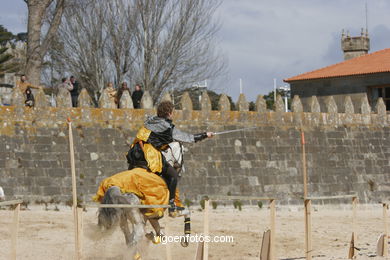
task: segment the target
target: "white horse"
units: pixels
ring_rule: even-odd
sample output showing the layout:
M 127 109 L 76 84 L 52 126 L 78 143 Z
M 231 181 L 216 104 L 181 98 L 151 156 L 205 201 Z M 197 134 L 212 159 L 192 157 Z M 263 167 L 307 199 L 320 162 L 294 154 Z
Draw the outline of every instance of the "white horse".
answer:
M 124 233 L 126 244 L 130 247 L 135 247 L 137 252 L 139 252 L 139 243 L 142 239 L 145 236 L 154 243 L 158 243 L 164 234 L 161 232 L 161 228 L 157 218 L 149 218 L 144 215 L 142 210 L 135 208 L 100 208 L 98 214 L 98 225 L 103 228 L 108 229 L 113 228 L 117 222 Z M 122 193 L 119 187 L 113 186 L 106 191 L 101 203 L 104 204 L 121 204 L 140 205 L 141 203 L 139 198 L 134 193 Z M 170 163 L 179 173 L 184 171 L 183 162 L 183 147 L 181 143 L 177 142 L 173 142 L 169 144 L 169 148 L 163 152 L 163 154 L 169 164 Z M 188 209 L 179 212 L 179 215 L 185 217 L 185 235 L 190 234 L 190 213 Z M 144 228 L 148 220 L 156 232 L 155 233 L 151 232 L 146 235 Z M 184 247 L 188 246 L 188 239 L 181 243 Z M 129 222 L 132 224 L 132 231 L 130 231 Z

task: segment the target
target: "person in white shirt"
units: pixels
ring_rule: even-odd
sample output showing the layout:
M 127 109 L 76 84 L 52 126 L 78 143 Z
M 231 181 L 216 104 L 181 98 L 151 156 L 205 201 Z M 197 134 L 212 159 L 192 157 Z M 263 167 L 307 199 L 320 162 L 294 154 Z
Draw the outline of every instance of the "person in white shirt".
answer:
M 4 191 L 2 187 L 0 187 L 0 201 L 4 201 L 5 200 L 5 196 Z

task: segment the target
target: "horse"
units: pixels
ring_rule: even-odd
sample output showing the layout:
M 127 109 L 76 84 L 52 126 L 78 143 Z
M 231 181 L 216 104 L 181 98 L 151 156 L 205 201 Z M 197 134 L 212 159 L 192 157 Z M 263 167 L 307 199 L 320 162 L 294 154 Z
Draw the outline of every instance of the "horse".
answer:
M 118 223 L 125 237 L 126 245 L 131 248 L 135 248 L 137 252 L 135 258 L 140 259 L 139 248 L 140 242 L 144 236 L 155 244 L 160 242 L 164 235 L 162 231 L 158 220 L 162 217 L 161 214 L 148 215 L 146 209 L 132 208 L 100 208 L 98 212 L 98 225 L 100 228 L 108 230 L 113 228 Z M 100 204 L 118 204 L 141 205 L 141 198 L 134 193 L 123 193 L 119 187 L 115 186 L 111 186 L 106 190 Z M 163 155 L 168 163 L 169 163 L 178 171 L 179 175 L 184 172 L 183 159 L 183 147 L 181 143 L 177 142 L 172 142 L 165 151 L 162 152 Z M 184 232 L 187 239 L 181 240 L 181 244 L 184 248 L 188 246 L 188 236 L 190 233 L 190 211 L 186 208 L 179 212 L 178 216 L 184 216 L 185 220 Z M 151 232 L 146 234 L 144 228 L 148 220 L 156 233 Z M 160 178 L 165 183 L 162 178 L 151 172 L 149 176 L 155 178 Z M 132 231 L 130 231 L 129 222 L 132 224 Z M 168 192 L 167 187 L 163 191 Z M 167 196 L 169 194 L 163 194 Z

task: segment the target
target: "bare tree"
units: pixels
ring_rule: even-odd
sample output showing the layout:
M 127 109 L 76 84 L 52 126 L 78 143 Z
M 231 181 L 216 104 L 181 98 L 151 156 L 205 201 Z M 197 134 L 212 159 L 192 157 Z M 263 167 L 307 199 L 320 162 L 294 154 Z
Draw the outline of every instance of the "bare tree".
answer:
M 114 81 L 118 84 L 128 76 L 132 68 L 134 48 L 134 42 L 131 31 L 134 26 L 133 21 L 134 15 L 130 15 L 133 9 L 122 0 L 113 0 L 109 1 L 99 0 L 92 2 L 80 2 L 78 8 L 69 9 L 65 11 L 62 24 L 59 27 L 57 40 L 53 44 L 48 58 L 51 69 L 56 68 L 61 68 L 62 73 L 66 71 L 76 75 L 81 83 L 92 95 L 95 102 L 105 85 L 107 81 Z
M 135 60 L 135 54 L 136 50 L 134 33 L 135 21 L 134 8 L 120 0 L 110 1 L 107 3 L 109 12 L 109 16 L 107 20 L 104 24 L 106 30 L 108 34 L 107 47 L 108 56 L 111 61 L 113 66 L 115 69 L 114 74 L 115 82 L 119 85 L 130 72 L 133 72 L 132 67 Z
M 28 29 L 27 52 L 25 72 L 31 82 L 35 84 L 39 84 L 40 80 L 42 65 L 44 58 L 60 24 L 65 5 L 65 0 L 24 0 L 28 7 Z M 45 18 L 48 18 L 49 13 L 51 14 L 50 21 L 48 24 L 47 29 L 44 25 Z M 48 12 L 51 8 L 54 12 Z
M 169 89 L 180 89 L 199 81 L 216 77 L 225 70 L 225 63 L 215 48 L 214 37 L 218 29 L 218 24 L 214 22 L 213 15 L 220 2 L 219 0 L 112 0 L 108 1 L 96 0 L 91 4 L 78 9 L 65 12 L 63 21 L 58 32 L 59 45 L 55 48 L 56 56 L 53 60 L 60 60 L 66 70 L 74 74 L 78 75 L 90 92 L 100 92 L 106 80 L 113 79 L 118 83 L 128 78 L 132 83 L 138 82 L 143 84 L 145 89 L 150 91 L 155 102 L 159 99 L 163 92 Z
M 136 68 L 137 76 L 143 83 L 144 87 L 151 92 L 154 101 L 157 101 L 163 92 L 167 89 L 172 88 L 179 89 L 201 80 L 213 78 L 222 73 L 225 68 L 225 64 L 220 55 L 215 52 L 214 41 L 214 37 L 218 29 L 218 25 L 214 22 L 213 15 L 220 2 L 215 0 L 153 0 L 147 1 L 135 0 L 134 4 L 137 10 L 138 16 L 136 30 L 137 44 L 140 53 L 136 62 L 139 66 Z

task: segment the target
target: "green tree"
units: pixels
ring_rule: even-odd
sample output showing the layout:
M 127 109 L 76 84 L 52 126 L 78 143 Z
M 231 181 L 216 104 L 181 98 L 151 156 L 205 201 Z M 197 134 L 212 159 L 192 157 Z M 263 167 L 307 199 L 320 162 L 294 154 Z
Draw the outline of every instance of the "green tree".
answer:
M 14 41 L 16 37 L 10 32 L 2 25 L 0 25 L 0 77 L 3 77 L 5 73 L 9 73 L 18 71 L 19 67 L 18 63 L 13 61 L 13 56 L 9 51 L 10 48 L 14 47 Z
M 267 109 L 271 109 L 272 111 L 274 108 L 274 96 L 275 92 L 273 90 L 266 95 L 263 96 L 263 97 L 265 100 L 267 105 Z M 287 94 L 288 100 L 288 107 L 290 110 L 291 106 L 291 98 L 288 92 L 284 90 L 277 89 L 276 92 L 276 94 L 281 96 L 284 98 Z

